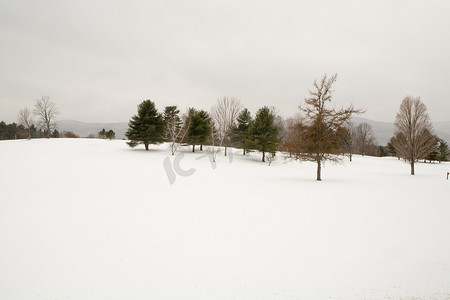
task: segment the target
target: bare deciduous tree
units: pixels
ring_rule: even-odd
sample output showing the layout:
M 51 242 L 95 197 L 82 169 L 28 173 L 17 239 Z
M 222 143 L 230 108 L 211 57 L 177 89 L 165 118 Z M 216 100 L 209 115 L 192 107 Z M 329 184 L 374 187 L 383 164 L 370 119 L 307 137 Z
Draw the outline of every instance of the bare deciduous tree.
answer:
M 375 143 L 375 139 L 372 127 L 370 124 L 364 122 L 364 123 L 359 124 L 355 129 L 355 136 L 356 152 L 364 156 L 368 154 L 370 148 L 372 148 Z
M 342 126 L 337 129 L 337 133 L 340 138 L 340 143 L 342 150 L 343 153 L 349 157 L 350 162 L 352 161 L 353 153 L 354 155 L 355 141 L 355 130 L 352 124 L 350 123 L 349 123 L 343 126 Z
M 210 139 L 211 145 L 210 149 L 212 156 L 212 160 L 215 164 L 217 156 L 217 155 L 220 151 L 220 147 L 222 146 L 223 140 L 223 135 L 219 135 L 218 128 L 215 124 L 215 120 L 213 119 L 209 119 L 210 127 L 211 128 L 210 135 L 211 133 Z
M 171 153 L 173 156 L 182 142 L 183 143 L 184 141 L 190 126 L 190 119 L 187 114 L 183 115 L 180 119 L 179 112 L 180 112 L 177 108 L 177 106 L 166 106 L 164 113 L 164 120 L 166 128 L 165 139 L 170 143 Z
M 217 100 L 216 105 L 212 109 L 211 114 L 216 130 L 218 137 L 219 143 L 219 147 L 224 145 L 225 149 L 224 155 L 227 156 L 227 149 L 229 136 L 230 132 L 234 125 L 239 112 L 242 108 L 239 100 L 233 97 L 222 97 Z
M 301 147 L 303 142 L 304 136 L 304 121 L 300 114 L 298 114 L 293 118 L 288 118 L 286 121 L 285 132 L 282 136 L 283 140 L 283 151 L 287 151 L 289 155 L 289 158 L 292 158 L 294 154 L 302 151 Z
M 191 120 L 188 115 L 188 113 L 187 113 L 182 116 L 182 125 L 179 131 L 176 132 L 175 138 L 171 145 L 172 153 L 173 156 L 178 149 L 180 145 L 186 142 L 186 140 L 191 124 Z
M 400 106 L 399 112 L 397 113 L 395 123 L 396 130 L 395 137 L 392 141 L 393 145 L 398 156 L 409 162 L 411 167 L 411 175 L 415 175 L 414 164 L 419 159 L 423 159 L 430 153 L 436 149 L 436 139 L 432 132 L 432 125 L 425 105 L 421 102 L 420 97 L 416 97 L 407 96 L 403 100 Z
M 341 162 L 342 158 L 337 155 L 342 154 L 338 129 L 348 122 L 351 116 L 356 113 L 362 113 L 362 110 L 356 109 L 352 106 L 345 109 L 330 109 L 326 107 L 327 102 L 331 102 L 332 98 L 332 86 L 338 76 L 336 74 L 329 77 L 325 74 L 319 82 L 315 80 L 313 85 L 314 89 L 309 91 L 310 97 L 305 99 L 305 105 L 300 108 L 305 115 L 305 124 L 296 125 L 300 131 L 298 140 L 302 142 L 300 144 L 292 143 L 292 147 L 289 151 L 294 159 L 310 161 L 317 163 L 317 180 L 321 181 L 321 166 L 326 161 Z
M 52 130 L 56 129 L 56 116 L 59 112 L 55 104 L 51 102 L 49 97 L 45 96 L 37 100 L 35 106 L 34 113 L 38 118 L 38 127 L 43 130 L 47 138 L 49 138 Z
M 19 124 L 23 126 L 27 131 L 27 139 L 31 139 L 31 127 L 33 124 L 32 112 L 26 107 L 22 109 L 21 109 L 18 114 L 18 120 Z

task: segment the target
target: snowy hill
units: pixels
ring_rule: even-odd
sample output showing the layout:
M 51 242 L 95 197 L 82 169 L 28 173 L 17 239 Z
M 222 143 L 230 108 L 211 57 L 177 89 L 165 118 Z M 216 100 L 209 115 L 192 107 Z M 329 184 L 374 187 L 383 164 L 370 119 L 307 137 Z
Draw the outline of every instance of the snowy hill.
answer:
M 85 139 L 39 139 L 35 140 L 0 141 L 0 299 L 448 299 L 450 295 L 450 217 L 449 183 L 446 179 L 450 164 L 416 164 L 417 176 L 410 176 L 408 164 L 394 158 L 354 157 L 354 161 L 339 165 L 326 164 L 323 170 L 323 182 L 315 182 L 315 165 L 311 163 L 285 162 L 278 156 L 271 166 L 260 162 L 259 152 L 243 157 L 240 150 L 231 150 L 229 158 L 219 155 L 216 166 L 211 163 L 206 153 L 193 153 L 183 148 L 180 156 L 170 156 L 166 144 L 148 150 L 128 148 L 124 141 Z

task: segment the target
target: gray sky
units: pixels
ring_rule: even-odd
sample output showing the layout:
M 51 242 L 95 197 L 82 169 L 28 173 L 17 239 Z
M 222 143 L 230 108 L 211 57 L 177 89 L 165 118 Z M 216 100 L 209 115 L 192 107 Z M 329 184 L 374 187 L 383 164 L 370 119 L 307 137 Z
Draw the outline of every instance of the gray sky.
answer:
M 433 121 L 450 120 L 449 88 L 450 84 L 450 1 L 279 1 L 191 1 L 149 0 L 145 1 L 87 0 L 70 1 L 0 0 L 0 119 L 9 122 L 17 121 L 17 112 L 24 106 L 32 107 L 40 96 L 50 96 L 60 109 L 59 119 L 71 119 L 89 122 L 127 122 L 143 99 L 152 99 L 161 111 L 165 105 L 177 104 L 183 109 L 192 106 L 209 110 L 219 96 L 237 96 L 253 113 L 263 105 L 276 106 L 283 117 L 292 116 L 297 112 L 314 80 L 325 74 L 338 73 L 333 103 L 337 106 L 352 104 L 368 111 L 362 116 L 375 120 L 392 122 L 404 95 L 421 96 Z

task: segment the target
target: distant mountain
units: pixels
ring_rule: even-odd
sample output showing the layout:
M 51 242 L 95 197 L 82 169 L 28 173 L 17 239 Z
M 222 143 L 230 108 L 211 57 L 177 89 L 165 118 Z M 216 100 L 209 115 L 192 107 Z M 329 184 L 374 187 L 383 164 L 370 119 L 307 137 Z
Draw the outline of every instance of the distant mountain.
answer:
M 393 123 L 375 121 L 368 119 L 360 117 L 353 117 L 352 122 L 355 127 L 364 122 L 369 124 L 373 127 L 374 134 L 377 140 L 376 142 L 381 145 L 385 145 L 389 142 L 390 138 L 394 135 L 395 127 Z M 446 141 L 450 144 L 450 121 L 445 122 L 433 122 L 434 133 L 440 138 Z
M 367 123 L 371 125 L 376 139 L 376 143 L 380 145 L 387 145 L 387 144 L 390 139 L 394 134 L 395 129 L 394 128 L 394 124 L 392 123 L 383 122 L 375 121 L 368 119 L 360 117 L 352 117 L 352 122 L 354 126 L 355 127 L 362 123 Z
M 104 128 L 107 131 L 111 129 L 116 133 L 116 139 L 121 139 L 125 138 L 125 133 L 128 127 L 128 122 L 114 123 L 88 123 L 71 120 L 62 120 L 58 122 L 58 131 L 71 131 L 82 137 L 86 137 L 91 134 L 95 135 Z M 360 117 L 353 117 L 352 122 L 355 127 L 364 122 L 370 124 L 372 127 L 378 144 L 382 145 L 386 145 L 394 133 L 394 123 L 380 122 Z M 444 122 L 435 122 L 433 123 L 435 134 L 446 141 L 450 144 L 450 121 Z
M 86 137 L 93 133 L 97 137 L 98 132 L 105 128 L 106 131 L 113 130 L 116 135 L 116 139 L 121 139 L 125 138 L 125 133 L 128 127 L 128 122 L 116 123 L 89 123 L 72 120 L 62 120 L 57 122 L 59 131 L 71 131 L 80 136 L 81 137 Z

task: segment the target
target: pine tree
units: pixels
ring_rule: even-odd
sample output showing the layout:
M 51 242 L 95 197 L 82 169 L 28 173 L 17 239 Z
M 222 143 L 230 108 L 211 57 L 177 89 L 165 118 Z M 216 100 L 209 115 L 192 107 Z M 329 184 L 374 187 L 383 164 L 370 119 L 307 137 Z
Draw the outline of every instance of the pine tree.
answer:
M 30 126 L 30 137 L 33 138 L 38 138 L 40 137 L 40 133 L 36 126 L 34 124 Z
M 268 152 L 274 154 L 278 145 L 280 141 L 278 137 L 279 129 L 274 123 L 275 116 L 268 107 L 264 107 L 259 109 L 254 120 L 249 128 L 249 144 L 251 148 L 262 152 L 262 162 L 265 162 L 265 153 Z
M 179 145 L 183 143 L 185 139 L 189 129 L 190 125 L 190 121 L 188 117 L 183 116 L 183 120 L 180 116 L 180 110 L 177 109 L 177 106 L 166 106 L 164 112 L 163 117 L 165 125 L 165 140 L 170 143 L 171 154 L 174 155 Z
M 5 140 L 6 138 L 6 128 L 7 126 L 5 122 L 3 121 L 1 121 L 0 124 L 0 140 Z
M 158 144 L 164 142 L 164 123 L 162 115 L 158 112 L 156 108 L 154 103 L 150 100 L 146 100 L 138 105 L 138 110 L 137 114 L 132 117 L 128 125 L 129 127 L 125 135 L 130 141 L 126 143 L 131 147 L 135 147 L 139 144 L 144 144 L 146 150 L 150 149 L 149 148 L 149 144 Z
M 439 162 L 443 161 L 447 161 L 447 158 L 450 154 L 449 146 L 448 145 L 444 140 L 440 139 L 438 139 L 438 144 L 439 142 L 438 148 L 438 152 L 437 159 Z
M 195 145 L 200 145 L 200 150 L 202 150 L 202 145 L 206 143 L 209 136 L 211 132 L 210 119 L 209 115 L 206 111 L 202 110 L 198 111 L 194 108 L 190 108 L 188 115 L 190 125 L 188 133 L 188 144 L 193 146 L 193 152 L 195 152 Z
M 243 155 L 245 155 L 246 151 L 249 147 L 249 129 L 251 125 L 252 121 L 251 114 L 245 107 L 240 113 L 237 118 L 237 124 L 232 128 L 231 133 L 231 140 L 234 145 L 239 148 L 243 149 Z
M 115 132 L 113 130 L 109 130 L 105 135 L 106 138 L 111 139 L 109 140 L 115 139 Z
M 107 134 L 106 130 L 103 128 L 102 130 L 98 132 L 98 137 L 101 139 L 105 139 Z
M 177 106 L 166 106 L 164 110 L 163 117 L 163 118 L 165 125 L 165 138 L 167 142 L 174 142 L 177 136 L 177 133 L 181 130 L 182 124 L 182 123 L 181 119 L 179 115 L 180 111 L 177 108 Z
M 55 138 L 59 138 L 60 136 L 60 134 L 58 130 L 56 129 L 54 129 L 51 134 L 50 137 Z
M 391 137 L 391 138 L 387 145 L 387 150 L 388 154 L 390 154 L 392 156 L 398 157 L 397 153 L 396 152 L 395 147 L 393 145 L 395 138 L 396 137 Z

